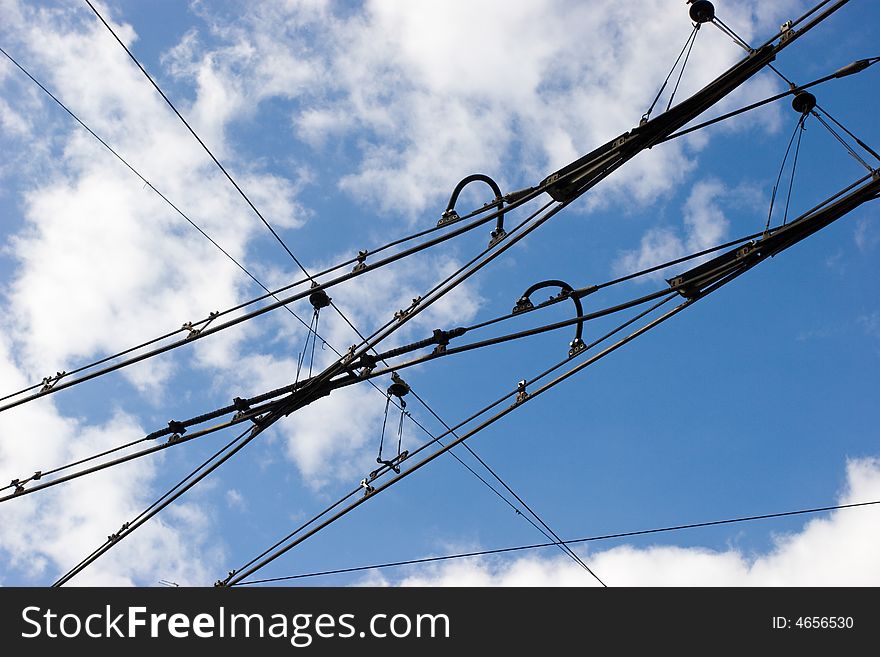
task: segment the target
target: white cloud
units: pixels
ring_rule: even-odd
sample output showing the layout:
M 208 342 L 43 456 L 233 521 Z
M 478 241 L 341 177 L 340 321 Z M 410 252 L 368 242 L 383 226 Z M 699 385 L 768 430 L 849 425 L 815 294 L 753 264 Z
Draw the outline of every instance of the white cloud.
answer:
M 668 228 L 650 228 L 642 237 L 639 249 L 621 254 L 614 265 L 615 271 L 621 275 L 644 269 L 679 258 L 688 253 L 701 251 L 723 242 L 729 232 L 729 222 L 719 204 L 729 199 L 732 194 L 718 179 L 706 179 L 695 184 L 682 208 L 684 235 L 680 236 L 678 232 Z M 653 275 L 654 279 L 663 276 L 665 269 Z
M 867 253 L 874 250 L 880 243 L 880 232 L 873 217 L 860 217 L 856 223 L 854 234 L 854 240 L 859 250 L 863 253 Z
M 311 214 L 299 197 L 314 174 L 304 156 L 292 156 L 287 176 L 239 162 L 232 129 L 256 117 L 264 100 L 283 100 L 293 135 L 319 147 L 353 137 L 353 157 L 340 175 L 340 186 L 358 201 L 402 213 L 421 211 L 445 197 L 462 173 L 481 169 L 512 185 L 525 184 L 634 125 L 676 52 L 667 35 L 689 30 L 684 8 L 677 14 L 655 0 L 638 8 L 653 20 L 633 20 L 633 5 L 546 0 L 540 3 L 368 3 L 364 15 L 336 16 L 325 2 L 252 3 L 230 20 L 211 15 L 206 5 L 194 6 L 211 27 L 210 34 L 189 33 L 160 60 L 166 71 L 193 93 L 178 106 L 279 231 L 298 228 Z M 240 272 L 99 145 L 3 63 L 0 82 L 17 88 L 0 106 L 3 139 L 31 140 L 22 180 L 23 225 L 5 247 L 16 267 L 5 293 L 0 364 L 4 392 L 235 304 L 250 284 Z M 12 0 L 2 0 L 3 36 L 27 65 L 79 115 L 235 257 L 247 261 L 262 226 L 105 30 L 83 8 L 37 8 Z M 147 504 L 157 479 L 156 461 L 143 460 L 67 487 L 14 501 L 0 531 L 0 550 L 9 556 L 9 570 L 45 581 Z M 306 409 L 279 427 L 288 453 L 312 486 L 366 474 L 381 422 L 382 396 L 367 388 L 343 391 Z M 178 504 L 117 547 L 79 582 L 92 583 L 204 582 L 220 553 L 202 549 L 212 527 L 210 503 Z M 68 460 L 143 435 L 142 420 L 126 407 L 97 423 L 61 415 L 50 400 L 0 415 L 0 460 L 0 472 L 18 474 Z M 267 343 L 293 335 L 281 310 L 272 321 L 198 344 L 193 362 L 221 388 L 244 378 L 255 392 L 290 381 L 294 362 L 245 348 L 244 339 L 259 334 Z M 455 265 L 452 258 L 419 258 L 331 293 L 365 332 L 387 320 L 386 308 L 401 308 Z M 696 145 L 672 144 L 643 155 L 607 186 L 611 196 L 625 190 L 644 203 L 666 192 L 692 169 Z M 471 284 L 426 312 L 394 340 L 403 341 L 470 320 L 482 301 Z M 165 385 L 188 362 L 169 358 L 126 370 L 125 379 L 142 393 L 161 400 Z M 694 84 L 711 77 L 739 54 L 713 34 L 693 64 Z M 726 229 L 721 213 L 694 207 L 684 240 L 701 240 Z M 355 341 L 345 324 L 324 314 L 322 331 L 340 349 Z M 115 24 L 124 42 L 137 44 L 133 27 Z M 658 235 L 657 248 L 675 248 L 674 235 Z M 743 15 L 738 25 L 748 35 L 754 18 Z M 45 114 L 47 134 L 31 132 Z M 23 425 L 40 443 L 19 438 Z M 321 365 L 333 354 L 320 352 Z
M 367 2 L 363 12 L 351 15 L 334 14 L 325 2 L 251 7 L 244 15 L 211 21 L 212 33 L 225 44 L 206 52 L 198 48 L 198 37 L 190 33 L 170 58 L 176 72 L 197 81 L 206 112 L 211 98 L 219 93 L 219 107 L 242 111 L 268 95 L 296 100 L 291 115 L 297 136 L 318 148 L 341 137 L 354 137 L 358 159 L 340 178 L 340 187 L 359 200 L 410 218 L 443 199 L 464 172 L 485 171 L 506 185 L 523 186 L 637 124 L 681 46 L 669 35 L 680 34 L 682 43 L 690 29 L 685 7 L 670 11 L 667 3 L 657 0 L 634 6 L 608 0 L 587 6 L 568 0 L 549 0 L 513 5 L 495 0 L 472 2 Z M 700 142 L 691 140 L 655 148 L 615 175 L 592 202 L 599 205 L 624 191 L 640 203 L 650 202 L 682 180 L 694 166 L 693 155 Z M 701 32 L 678 97 L 690 94 L 742 55 L 721 33 L 708 28 Z M 760 3 L 744 2 L 729 8 L 725 15 L 747 39 L 754 32 Z M 771 109 L 755 118 L 743 117 L 736 124 L 776 128 L 776 111 Z M 769 90 L 775 84 L 767 76 L 738 98 L 744 102 Z M 223 125 L 222 116 L 201 123 Z
M 247 506 L 244 496 L 236 489 L 228 489 L 225 494 L 227 504 L 231 509 L 240 510 L 246 510 Z
M 3 503 L 3 521 L 0 525 L 0 548 L 7 577 L 15 573 L 22 581 L 45 584 L 70 568 L 153 501 L 151 484 L 157 473 L 157 458 L 137 460 L 78 480 Z M 210 580 L 209 569 L 216 569 L 221 556 L 219 549 L 203 545 L 211 528 L 201 507 L 186 503 L 172 508 L 164 517 L 154 520 L 123 541 L 74 580 L 74 584 L 103 585 L 151 584 L 161 578 L 173 578 L 180 582 L 205 583 Z M 135 418 L 118 410 L 102 425 L 87 425 L 81 421 L 61 416 L 49 401 L 27 405 L 0 414 L 0 470 L 7 479 L 27 477 L 142 437 L 145 433 Z M 7 342 L 0 339 L 0 380 L 7 386 L 21 386 L 26 380 L 10 361 Z
M 628 545 L 588 552 L 581 547 L 577 550 L 594 571 L 610 586 L 877 586 L 880 581 L 880 562 L 875 558 L 880 539 L 880 506 L 832 511 L 828 516 L 807 520 L 800 531 L 775 536 L 773 548 L 764 554 L 745 554 L 735 549 L 718 551 L 695 547 L 688 548 L 658 544 L 643 549 Z M 363 582 L 373 585 L 393 583 L 404 586 L 582 586 L 599 585 L 578 566 L 563 556 L 546 557 L 532 555 L 505 561 L 492 561 L 488 557 L 419 568 L 418 573 L 397 578 L 373 573 Z M 840 505 L 880 500 L 880 462 L 876 459 L 849 460 L 846 471 L 847 487 L 839 499 Z

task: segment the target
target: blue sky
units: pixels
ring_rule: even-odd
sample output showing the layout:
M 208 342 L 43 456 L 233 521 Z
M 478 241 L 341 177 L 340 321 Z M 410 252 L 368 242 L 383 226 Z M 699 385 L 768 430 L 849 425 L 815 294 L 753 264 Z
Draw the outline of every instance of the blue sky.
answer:
M 547 174 L 638 124 L 691 30 L 684 2 L 326 2 L 104 2 L 97 6 L 306 267 L 314 272 L 395 238 L 435 225 L 456 182 L 472 172 L 490 174 L 506 192 L 535 184 Z M 467 441 L 559 536 L 570 538 L 880 499 L 876 394 L 880 356 L 877 208 L 869 204 L 732 283 Z M 4 395 L 259 295 L 262 291 L 4 58 L 0 63 L 0 198 L 4 311 L 0 320 L 0 390 Z M 798 116 L 786 100 L 644 152 L 396 334 L 387 347 L 507 313 L 526 288 L 546 278 L 587 286 L 763 229 L 776 176 Z M 160 580 L 206 586 L 246 562 L 351 489 L 374 467 L 383 418 L 384 395 L 361 383 L 319 401 L 278 423 L 211 476 L 80 574 L 73 583 L 155 586 Z M 1 1 L 0 44 L 192 219 L 271 288 L 299 280 L 301 273 L 84 3 Z M 289 314 L 278 310 L 160 357 L 0 413 L 0 483 L 83 458 L 184 419 L 291 382 L 307 332 Z M 851 510 L 591 544 L 577 552 L 608 585 L 878 585 L 876 506 Z M 447 454 L 401 481 L 260 571 L 272 577 L 547 540 Z M 49 585 L 233 436 L 209 436 L 109 470 L 0 504 L 0 584 Z M 403 376 L 446 422 L 454 424 L 566 356 L 573 331 L 569 329 L 407 368 Z M 330 295 L 362 331 L 370 332 L 487 246 L 489 226 L 330 290 Z M 556 549 L 511 556 L 301 580 L 310 584 L 597 584 Z M 775 67 L 800 84 L 876 53 L 880 7 L 855 0 L 782 53 Z M 811 117 L 803 134 L 789 215 L 796 216 L 862 176 L 865 170 Z M 814 88 L 821 107 L 876 149 L 877 68 Z M 811 6 L 810 2 L 716 1 L 717 16 L 749 42 L 761 43 Z M 698 89 L 743 56 L 731 40 L 709 24 L 699 31 L 676 101 Z M 587 312 L 661 289 L 664 278 L 653 275 L 584 298 Z M 765 70 L 705 117 L 784 91 L 782 80 Z M 477 339 L 571 317 L 568 303 L 473 334 Z M 330 309 L 321 315 L 320 334 L 339 351 L 357 340 Z M 490 200 L 488 189 L 474 184 L 460 197 L 459 212 Z M 412 398 L 407 410 L 431 432 L 443 430 Z M 403 445 L 412 450 L 427 437 L 407 421 Z M 584 326 L 587 342 L 614 324 L 604 319 Z M 331 364 L 333 352 L 318 345 L 315 368 Z M 312 312 L 304 299 L 292 307 L 303 318 Z M 455 453 L 485 475 L 460 448 Z

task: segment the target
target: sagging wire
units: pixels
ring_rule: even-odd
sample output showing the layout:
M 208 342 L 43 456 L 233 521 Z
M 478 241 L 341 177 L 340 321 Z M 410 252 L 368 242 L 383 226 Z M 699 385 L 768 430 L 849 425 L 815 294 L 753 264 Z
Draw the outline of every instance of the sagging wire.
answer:
M 777 178 L 772 191 L 767 220 L 764 231 L 768 234 L 779 186 L 793 145 L 797 140 L 795 154 L 792 165 L 787 198 L 785 208 L 783 225 L 786 223 L 797 163 L 797 159 L 801 143 L 801 138 L 805 129 L 805 123 L 815 103 L 815 97 L 807 91 L 795 96 L 794 102 L 803 103 L 804 110 L 799 117 L 784 154 Z
M 643 125 L 649 121 L 652 112 L 658 102 L 683 56 L 684 60 L 674 89 L 670 95 L 669 101 L 666 109 L 668 111 L 671 106 L 689 58 L 694 43 L 701 24 L 700 22 L 695 22 L 692 30 L 674 63 L 657 93 L 653 101 L 648 109 L 642 116 L 639 125 Z
M 564 381 L 684 310 L 691 305 L 739 277 L 767 258 L 775 255 L 815 233 L 869 200 L 876 198 L 880 180 L 870 175 L 871 182 L 819 213 L 807 213 L 775 235 L 743 248 L 728 252 L 669 281 L 671 287 L 685 298 L 684 302 L 644 324 L 628 335 L 533 391 L 529 390 L 528 381 L 521 381 L 514 392 L 515 399 L 513 403 L 468 431 L 442 449 L 435 451 L 390 480 L 375 488 L 367 495 L 349 505 L 307 532 L 267 556 L 244 571 L 232 571 L 227 579 L 218 583 L 229 586 L 241 583 L 248 577 L 364 503 L 369 498 L 383 491 L 426 465 L 450 449 L 491 425 L 516 409 Z M 491 404 L 458 425 L 463 426 L 489 411 Z M 655 306 L 669 302 L 668 297 Z
M 405 396 L 411 391 L 410 387 L 396 372 L 392 372 L 392 382 L 387 391 L 381 432 L 376 463 L 390 467 L 395 473 L 400 473 L 399 463 L 407 457 L 407 453 L 402 451 L 402 443 L 404 419 L 407 414 Z M 383 449 L 390 404 L 392 397 L 396 397 L 398 407 L 400 412 L 397 427 L 397 453 L 392 459 L 383 459 Z
M 38 471 L 37 476 L 12 480 L 16 482 L 3 487 L 0 491 L 15 487 L 22 488 L 27 483 L 96 459 L 145 441 L 153 440 L 172 433 L 177 433 L 178 437 L 170 442 L 97 466 L 88 470 L 75 473 L 61 480 L 56 480 L 42 483 L 40 488 L 26 489 L 9 497 L 0 497 L 0 503 L 17 495 L 33 492 L 136 458 L 154 453 L 168 447 L 190 441 L 199 435 L 179 436 L 190 427 L 235 412 L 240 413 L 266 401 L 294 391 L 300 386 L 302 382 L 296 382 L 292 385 L 288 385 L 248 399 L 237 398 L 232 405 L 184 421 L 170 422 L 167 428 L 154 432 L 141 439 L 51 470 Z M 598 290 L 609 287 L 643 276 L 750 241 L 765 234 L 761 232 L 749 235 L 685 256 L 649 267 L 639 271 L 586 288 Z M 640 304 L 642 300 L 636 299 L 635 301 L 585 315 L 580 315 L 570 320 L 545 327 L 537 327 L 526 332 L 492 339 L 486 342 L 445 349 L 438 353 L 454 354 L 459 352 L 488 346 L 519 337 L 528 337 L 544 330 L 551 330 L 564 327 L 577 322 L 584 322 L 629 307 Z M 530 308 L 520 308 L 513 312 L 474 324 L 463 328 L 460 334 L 481 329 L 506 320 L 543 309 L 560 301 L 565 297 L 555 297 L 547 301 L 534 305 Z M 396 354 L 392 352 L 405 353 L 412 350 L 406 346 L 379 355 L 389 358 Z M 406 367 L 437 355 L 435 354 L 415 361 L 396 365 L 397 368 Z M 433 438 L 430 432 L 409 414 L 412 421 L 426 433 Z M 478 456 L 465 443 L 465 448 L 479 460 Z M 426 346 L 435 343 L 424 340 Z M 381 376 L 383 372 L 376 372 L 373 376 Z M 431 408 L 427 409 L 437 417 Z M 440 420 L 448 430 L 447 425 Z M 464 467 L 469 468 L 463 461 Z
M 813 508 L 692 523 L 592 536 L 564 541 L 564 545 L 570 545 L 670 532 L 787 517 L 880 505 L 880 500 L 835 505 Z M 253 580 L 238 583 L 237 586 L 244 586 L 296 580 L 321 576 L 344 574 L 380 569 L 502 554 L 557 546 L 555 542 L 548 543 L 514 546 L 438 556 L 401 560 L 362 566 L 358 566 Z
M 823 110 L 820 111 L 818 107 L 812 113 L 824 128 L 840 143 L 850 156 L 854 158 L 858 163 L 870 172 L 875 171 L 839 133 L 823 118 L 822 113 L 829 118 L 831 118 L 829 114 Z M 835 120 L 834 122 L 842 128 L 846 133 L 852 137 L 864 148 L 876 158 L 880 161 L 880 157 L 871 149 Z

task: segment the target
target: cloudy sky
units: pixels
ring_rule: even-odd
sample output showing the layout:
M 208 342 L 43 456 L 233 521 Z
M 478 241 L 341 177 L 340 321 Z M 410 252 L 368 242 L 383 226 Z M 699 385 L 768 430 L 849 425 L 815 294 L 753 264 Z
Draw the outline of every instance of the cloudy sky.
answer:
M 547 174 L 638 124 L 692 31 L 684 1 L 399 2 L 114 0 L 95 4 L 307 270 L 319 271 L 400 236 L 435 226 L 455 184 L 471 172 L 491 175 L 506 192 L 536 184 Z M 880 230 L 876 206 L 866 205 L 474 436 L 469 444 L 558 535 L 570 539 L 751 515 L 879 500 Z M 134 175 L 6 58 L 0 56 L 0 276 L 0 393 L 5 396 L 261 295 L 255 282 L 155 193 L 160 192 L 267 287 L 300 281 L 302 273 L 85 3 L 0 0 L 0 45 L 144 177 Z M 764 229 L 781 160 L 799 118 L 784 101 L 651 149 L 638 157 L 396 333 L 386 347 L 505 314 L 530 284 L 550 278 L 585 287 Z M 362 383 L 337 392 L 284 419 L 72 581 L 92 585 L 211 585 L 348 492 L 373 468 L 383 424 L 385 395 Z M 281 309 L 131 367 L 0 413 L 0 486 L 132 441 L 168 424 L 292 382 L 308 332 L 292 315 Z M 880 507 L 870 507 L 579 545 L 577 552 L 608 585 L 880 585 Z M 546 541 L 545 537 L 457 461 L 445 455 L 369 501 L 259 572 L 272 577 Z M 49 585 L 234 436 L 227 431 L 0 504 L 0 585 Z M 406 369 L 405 379 L 447 424 L 457 423 L 566 356 L 572 328 Z M 485 248 L 491 228 L 486 226 L 330 290 L 334 302 L 362 332 L 371 332 Z M 301 580 L 308 584 L 598 585 L 558 549 Z M 880 6 L 855 0 L 779 56 L 777 69 L 803 84 L 876 52 Z M 864 168 L 812 117 L 803 132 L 788 214 L 793 218 L 865 174 Z M 875 116 L 878 68 L 815 88 L 820 106 L 868 144 L 880 145 Z M 743 40 L 761 44 L 812 1 L 718 0 L 717 13 Z M 693 93 L 744 55 L 732 40 L 708 24 L 698 34 L 675 101 Z M 313 367 L 321 368 L 358 339 L 338 314 L 324 310 Z M 587 312 L 663 288 L 663 276 L 655 274 L 586 298 Z M 765 70 L 706 117 L 786 90 L 780 78 Z M 573 308 L 562 304 L 475 335 L 477 339 L 571 317 Z M 443 425 L 411 397 L 411 417 L 436 436 Z M 493 198 L 478 183 L 461 195 L 460 214 Z M 430 436 L 407 419 L 402 444 L 413 450 Z M 772 220 L 780 223 L 788 191 L 786 173 Z M 587 343 L 615 324 L 599 322 L 584 328 Z M 397 413 L 391 411 L 385 441 L 396 449 Z M 485 479 L 492 477 L 460 447 L 455 452 Z M 312 307 L 303 299 L 291 308 L 308 322 Z

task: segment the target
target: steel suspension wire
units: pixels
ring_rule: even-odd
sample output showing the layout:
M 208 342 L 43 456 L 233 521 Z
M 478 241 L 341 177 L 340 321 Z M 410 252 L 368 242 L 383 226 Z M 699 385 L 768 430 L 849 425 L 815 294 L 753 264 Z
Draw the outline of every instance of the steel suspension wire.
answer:
M 123 524 L 118 532 L 109 536 L 105 542 L 62 576 L 54 583 L 53 588 L 62 586 L 122 540 L 198 483 L 252 441 L 264 429 L 258 425 L 241 433 L 214 454 L 167 492 L 159 498 L 132 520 Z
M 862 148 L 880 162 L 880 155 L 873 149 L 860 139 L 835 118 L 824 108 L 817 104 L 816 109 L 829 119 L 841 129 L 850 137 Z M 880 61 L 880 57 L 875 57 L 865 60 L 860 60 L 864 62 L 868 62 L 864 68 Z
M 687 51 L 689 57 L 690 51 L 699 29 L 699 23 L 695 24 L 691 33 L 686 41 L 668 74 L 647 111 L 642 115 L 642 121 L 647 122 L 653 110 L 660 98 L 680 61 Z M 687 56 L 685 62 L 682 66 L 682 74 L 687 62 Z M 670 100 L 670 106 L 675 92 L 673 91 Z M 679 86 L 677 82 L 676 89 Z
M 284 241 L 237 183 L 231 175 L 187 121 L 168 97 L 162 90 L 127 46 L 119 37 L 111 26 L 89 0 L 83 0 L 125 51 L 130 58 L 160 95 L 225 176 L 281 246 L 309 279 L 312 280 L 308 272 L 302 264 L 296 257 Z
M 672 310 L 641 327 L 631 334 L 534 391 L 523 397 L 450 442 L 444 447 L 432 453 L 388 481 L 374 488 L 368 495 L 356 500 L 324 521 L 243 571 L 233 571 L 233 575 L 223 582 L 224 585 L 234 585 L 267 565 L 320 531 L 324 528 L 343 517 L 367 501 L 428 464 L 457 445 L 490 426 L 516 409 L 554 387 L 576 373 L 644 333 L 655 326 L 676 314 L 695 301 L 687 300 Z
M 670 141 L 766 105 L 829 81 L 853 75 L 860 72 L 877 63 L 880 58 L 867 58 L 852 63 L 839 69 L 833 73 L 774 95 L 741 108 L 731 111 L 714 118 L 676 132 L 663 139 L 659 143 Z M 864 148 L 880 160 L 880 156 L 875 153 L 853 135 L 850 135 Z M 826 111 L 826 116 L 833 119 Z
M 765 231 L 768 230 L 771 221 L 777 193 L 791 149 L 796 137 L 798 138 L 798 150 L 800 145 L 800 136 L 805 129 L 805 122 L 808 115 L 805 113 L 800 116 L 789 141 L 782 160 L 777 178 L 772 191 Z M 796 157 L 792 168 L 791 183 L 789 190 L 789 200 L 794 178 L 796 162 Z M 788 204 L 787 202 L 785 212 L 786 219 L 787 218 Z
M 526 516 L 527 520 L 546 537 L 556 543 L 561 551 L 573 560 L 589 574 L 593 576 L 602 586 L 606 586 L 602 580 L 596 576 L 579 555 L 565 545 L 559 536 L 484 460 L 466 443 L 462 443 L 466 450 L 498 481 L 541 526 L 536 525 L 532 519 Z M 458 438 L 456 432 L 431 409 L 418 395 L 413 392 L 415 397 L 447 430 L 453 438 Z M 450 455 L 455 455 L 453 451 L 449 451 Z M 439 443 L 444 446 L 442 442 Z
M 851 145 L 847 143 L 845 139 L 838 134 L 825 120 L 820 112 L 814 110 L 813 114 L 821 124 L 843 147 L 848 153 L 852 157 L 861 165 L 870 172 L 874 170 L 855 150 Z
M 422 459 L 380 486 L 366 490 L 368 495 L 350 504 L 297 538 L 280 547 L 246 569 L 232 572 L 221 584 L 235 585 L 355 509 L 367 500 L 415 472 L 468 438 L 490 426 L 516 409 L 569 378 L 737 278 L 767 258 L 775 255 L 805 239 L 869 200 L 877 198 L 880 179 L 872 175 L 873 180 L 862 188 L 819 212 L 806 214 L 780 230 L 778 235 L 764 237 L 762 243 L 752 245 L 749 249 L 723 254 L 712 261 L 696 267 L 671 282 L 672 287 L 685 297 L 685 301 L 672 309 L 644 324 L 628 335 L 543 385 L 533 392 L 528 392 L 524 382 L 519 385 L 515 402 L 487 419 L 438 450 Z M 472 417 L 458 425 L 463 425 L 471 421 Z M 488 411 L 482 409 L 476 418 Z
M 430 441 L 413 450 L 409 455 L 410 459 L 429 448 L 436 443 L 441 445 L 445 451 L 453 454 L 452 449 L 457 445 L 442 443 L 442 439 L 453 432 L 462 428 L 499 406 L 507 400 L 517 395 L 517 389 L 507 393 L 450 428 L 446 432 L 435 437 Z M 361 488 L 359 488 L 342 498 L 307 522 L 293 530 L 261 553 L 239 568 L 230 572 L 226 580 L 217 582 L 222 586 L 237 573 L 248 568 L 288 541 L 347 500 Z M 665 299 L 654 306 L 625 322 L 586 348 L 589 349 L 610 338 L 669 301 Z M 573 357 L 569 356 L 528 381 L 526 385 L 531 385 L 545 378 L 571 361 Z M 377 471 L 375 479 L 386 475 L 391 469 L 386 466 Z M 457 437 L 459 444 L 463 444 L 461 437 Z M 367 483 L 366 478 L 360 485 Z
M 181 422 L 171 422 L 169 428 L 153 432 L 143 438 L 102 453 L 42 473 L 39 479 L 43 482 L 19 491 L 35 477 L 25 478 L 0 490 L 16 487 L 16 492 L 0 498 L 0 503 L 63 483 L 173 447 L 195 440 L 211 433 L 244 423 L 250 422 L 261 414 L 271 410 L 271 405 L 256 407 L 246 412 L 240 412 L 230 421 L 201 430 L 181 435 L 176 435 L 168 441 L 91 467 L 50 481 L 42 480 L 48 475 L 59 472 L 144 441 L 153 440 L 190 427 L 235 411 L 238 407 L 234 404 L 211 413 Z M 604 316 L 663 296 L 660 305 L 673 297 L 673 291 L 664 291 L 662 295 L 656 293 L 643 298 L 588 315 L 528 330 L 512 336 L 503 336 L 488 343 L 495 344 L 569 326 L 573 322 Z M 429 356 L 398 364 L 371 373 L 367 379 L 354 380 L 350 383 L 365 380 L 373 385 L 380 393 L 385 394 L 374 384 L 373 379 L 420 363 L 430 358 Z M 251 399 L 243 400 L 243 406 L 249 407 L 295 390 L 304 385 L 305 381 Z M 585 351 L 591 349 L 632 323 L 631 320 L 586 346 Z M 471 344 L 448 350 L 449 355 L 487 346 L 490 344 Z M 410 415 L 410 420 L 432 439 L 429 444 L 440 441 L 425 427 Z M 489 466 L 471 449 L 467 450 L 489 470 Z M 639 319 L 649 312 L 657 308 L 659 304 L 638 315 L 634 319 Z M 570 358 L 562 361 L 559 366 L 569 362 Z M 466 463 L 462 462 L 463 466 L 470 470 Z M 430 412 L 439 418 L 430 407 Z M 447 427 L 446 423 L 440 420 Z
M 880 500 L 802 509 L 797 510 L 692 523 L 592 536 L 564 541 L 566 545 L 571 545 L 625 538 L 701 528 L 803 515 L 858 508 L 880 505 Z M 390 562 L 276 577 L 239 582 L 234 586 L 244 586 L 296 580 L 322 576 L 343 574 L 396 567 L 502 554 L 553 547 L 557 545 L 553 542 L 507 547 Z

